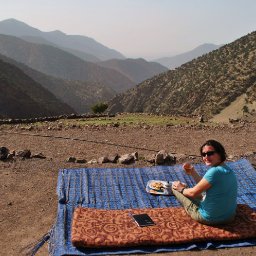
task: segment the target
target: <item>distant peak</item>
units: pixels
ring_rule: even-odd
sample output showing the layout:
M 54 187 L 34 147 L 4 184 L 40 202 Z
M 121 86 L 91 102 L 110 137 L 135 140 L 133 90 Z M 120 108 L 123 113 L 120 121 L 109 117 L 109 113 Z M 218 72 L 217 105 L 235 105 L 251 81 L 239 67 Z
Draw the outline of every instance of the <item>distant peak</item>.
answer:
M 200 46 L 217 46 L 215 44 L 211 43 L 206 43 L 199 45 Z
M 13 18 L 9 18 L 11 19 L 7 19 L 0 22 L 3 23 L 7 23 L 18 24 L 22 24 L 27 25 L 27 24 L 23 22 Z
M 48 32 L 49 33 L 60 35 L 66 35 L 66 34 L 59 30 L 56 30 Z
M 146 62 L 146 60 L 142 58 L 128 58 L 125 60 L 129 61 L 138 62 Z
M 52 32 L 64 34 L 62 31 L 58 30 L 56 30 L 52 31 Z
M 19 21 L 13 18 L 8 18 L 10 19 L 6 19 L 1 22 L 19 22 Z
M 194 51 L 196 49 L 198 49 L 205 48 L 203 49 L 207 48 L 205 49 L 212 48 L 210 49 L 215 48 L 219 48 L 219 45 L 214 44 L 210 43 L 205 43 L 203 44 L 202 44 L 198 46 L 195 48 L 194 47 Z
M 5 19 L 7 20 L 0 21 L 0 24 L 4 25 L 2 26 L 7 26 L 8 30 L 15 28 L 18 29 L 29 30 L 33 29 L 35 31 L 40 31 L 40 30 L 33 27 L 32 27 L 24 22 L 17 20 L 13 18 L 9 18 L 11 19 Z

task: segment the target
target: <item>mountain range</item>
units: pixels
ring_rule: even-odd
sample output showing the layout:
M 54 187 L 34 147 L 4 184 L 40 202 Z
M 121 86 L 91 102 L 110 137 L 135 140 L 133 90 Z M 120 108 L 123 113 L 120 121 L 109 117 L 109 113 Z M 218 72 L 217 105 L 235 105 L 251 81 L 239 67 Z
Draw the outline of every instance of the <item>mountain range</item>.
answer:
M 219 113 L 235 101 L 238 97 L 243 96 L 245 101 L 240 107 L 248 112 L 255 113 L 256 99 L 255 95 L 256 89 L 256 31 L 249 34 L 233 42 L 189 62 L 177 68 L 158 75 L 141 83 L 135 87 L 122 94 L 118 95 L 109 102 L 109 111 L 113 113 L 120 112 L 143 112 L 167 114 L 203 114 L 209 118 Z
M 243 37 L 228 45 L 220 46 L 209 44 L 202 45 L 189 52 L 168 58 L 156 60 L 174 70 L 170 70 L 156 62 L 149 62 L 143 59 L 126 59 L 122 54 L 103 45 L 90 38 L 83 36 L 71 36 L 59 31 L 43 32 L 24 23 L 13 19 L 0 21 L 0 62 L 2 69 L 0 73 L 0 87 L 1 91 L 0 104 L 0 117 L 30 117 L 61 114 L 88 112 L 95 103 L 109 101 L 109 109 L 110 113 L 123 112 L 145 112 L 175 114 L 204 114 L 211 117 L 234 105 L 233 103 L 245 112 L 255 112 L 256 106 L 256 90 L 255 73 L 256 69 L 255 46 L 255 32 Z
M 153 61 L 157 62 L 166 67 L 169 69 L 174 69 L 180 66 L 185 63 L 190 61 L 198 57 L 208 53 L 212 51 L 217 49 L 223 45 L 207 44 L 203 44 L 190 51 L 180 54 L 174 56 L 161 58 L 155 60 Z
M 62 47 L 56 44 L 52 43 L 48 41 L 43 38 L 35 36 L 21 36 L 18 38 L 20 38 L 28 42 L 39 44 L 49 45 L 60 49 L 72 54 L 73 55 L 85 61 L 91 62 L 93 63 L 100 62 L 101 60 L 95 56 L 86 52 L 81 51 L 73 49 Z
M 113 59 L 102 62 L 96 63 L 104 67 L 113 69 L 117 71 L 127 77 L 136 84 L 137 84 L 153 76 L 164 72 L 168 70 L 168 69 L 156 62 L 149 62 L 141 58 L 137 59 L 127 59 L 123 60 L 117 59 Z
M 19 37 L 25 37 L 33 41 L 36 40 L 41 44 L 41 43 L 53 45 L 57 45 L 64 48 L 82 52 L 86 53 L 95 57 L 100 60 L 105 60 L 109 59 L 118 58 L 124 59 L 125 57 L 119 52 L 115 50 L 109 48 L 103 45 L 91 38 L 85 36 L 77 35 L 68 35 L 58 30 L 49 32 L 43 32 L 38 29 L 32 27 L 23 22 L 19 21 L 15 19 L 8 19 L 0 22 L 0 34 L 4 34 Z
M 0 54 L 4 55 L 28 66 L 38 71 L 54 77 L 70 80 L 75 80 L 92 82 L 101 84 L 102 86 L 106 86 L 111 88 L 118 92 L 124 91 L 134 86 L 136 84 L 120 73 L 112 69 L 108 69 L 100 66 L 93 63 L 87 62 L 73 55 L 58 48 L 49 45 L 37 44 L 28 42 L 16 37 L 0 34 Z
M 70 36 L 58 31 L 52 32 L 43 32 L 24 23 L 13 19 L 0 21 L 0 59 L 17 67 L 36 82 L 53 94 L 56 98 L 70 106 L 74 112 L 82 113 L 91 111 L 91 106 L 98 102 L 102 102 L 110 100 L 116 94 L 124 91 L 134 86 L 145 79 L 167 70 L 166 68 L 157 63 L 150 62 L 140 59 L 117 59 L 125 57 L 117 52 L 110 51 L 104 46 L 95 41 L 82 36 Z M 94 56 L 91 49 L 97 49 L 97 52 L 106 51 L 104 59 L 107 56 L 115 59 L 103 61 L 98 57 Z M 69 46 L 68 42 L 72 42 L 72 50 Z M 87 39 L 88 43 L 84 43 Z
M 92 106 L 97 103 L 109 100 L 117 93 L 110 88 L 101 86 L 99 84 L 86 82 L 87 81 L 78 81 L 66 80 L 50 76 L 35 70 L 25 65 L 7 57 L 0 54 L 0 59 L 13 65 L 18 68 L 28 76 L 41 85 L 50 92 L 55 95 L 58 99 L 72 107 L 75 111 L 73 112 L 82 113 L 90 112 Z
M 55 33 L 62 35 L 63 40 L 58 41 L 52 32 L 43 32 L 24 23 L 13 19 L 9 19 L 0 22 L 0 34 L 2 33 L 0 40 L 0 53 L 25 64 L 39 71 L 49 75 L 64 79 L 86 81 L 99 83 L 103 86 L 107 86 L 112 88 L 118 93 L 126 90 L 132 87 L 137 83 L 145 79 L 167 70 L 167 68 L 156 63 L 144 61 L 140 59 L 126 59 L 120 60 L 121 56 L 117 54 L 109 56 L 113 61 L 103 61 L 92 54 L 92 48 L 99 48 L 99 44 L 95 40 L 91 41 L 86 37 L 80 36 L 76 36 L 76 40 L 72 43 L 72 48 L 66 48 L 71 46 L 63 43 L 70 41 L 73 36 L 66 35 L 59 31 Z M 83 42 L 87 40 L 95 44 L 94 47 Z M 101 51 L 107 48 L 102 46 Z M 138 80 L 138 76 L 142 77 Z

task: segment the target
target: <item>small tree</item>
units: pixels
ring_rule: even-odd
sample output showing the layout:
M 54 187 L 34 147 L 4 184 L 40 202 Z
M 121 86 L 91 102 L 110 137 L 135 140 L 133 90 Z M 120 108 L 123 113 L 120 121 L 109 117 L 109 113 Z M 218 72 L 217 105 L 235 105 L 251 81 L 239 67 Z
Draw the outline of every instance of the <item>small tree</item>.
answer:
M 96 114 L 99 113 L 103 113 L 108 107 L 109 106 L 105 103 L 99 103 L 95 104 L 95 105 L 91 107 L 92 111 Z

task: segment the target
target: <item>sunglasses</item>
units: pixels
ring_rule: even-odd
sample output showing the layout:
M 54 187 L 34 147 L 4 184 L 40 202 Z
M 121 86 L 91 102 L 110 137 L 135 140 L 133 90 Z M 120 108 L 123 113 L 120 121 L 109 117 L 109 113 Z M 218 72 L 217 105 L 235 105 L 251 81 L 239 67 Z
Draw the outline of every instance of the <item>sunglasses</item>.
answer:
M 203 152 L 201 153 L 202 157 L 204 157 L 208 156 L 208 157 L 213 155 L 217 152 L 213 151 L 209 151 L 207 152 Z

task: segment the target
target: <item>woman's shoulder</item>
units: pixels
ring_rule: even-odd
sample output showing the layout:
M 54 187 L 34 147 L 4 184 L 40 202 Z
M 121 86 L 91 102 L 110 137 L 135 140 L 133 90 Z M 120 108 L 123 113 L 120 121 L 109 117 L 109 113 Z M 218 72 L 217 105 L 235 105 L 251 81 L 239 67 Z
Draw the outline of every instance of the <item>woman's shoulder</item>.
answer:
M 225 173 L 230 173 L 234 171 L 225 163 L 221 164 L 223 165 L 219 165 L 215 167 L 215 171 Z
M 224 163 L 225 164 L 222 164 L 217 166 L 213 166 L 207 171 L 214 172 L 226 172 L 224 173 L 232 172 L 232 170 L 229 166 Z

